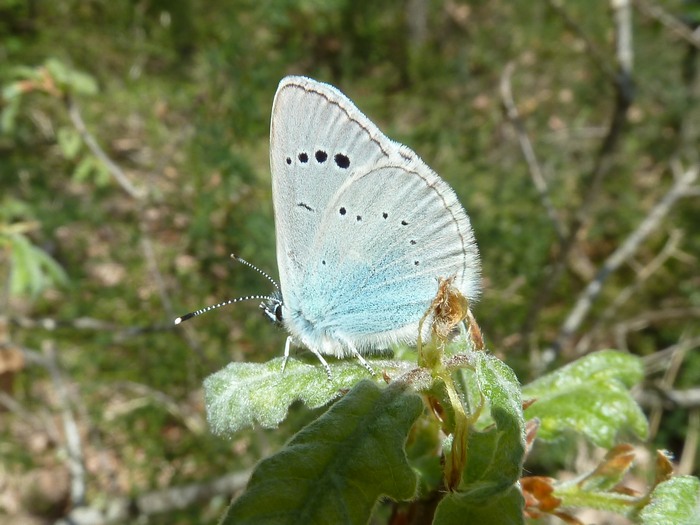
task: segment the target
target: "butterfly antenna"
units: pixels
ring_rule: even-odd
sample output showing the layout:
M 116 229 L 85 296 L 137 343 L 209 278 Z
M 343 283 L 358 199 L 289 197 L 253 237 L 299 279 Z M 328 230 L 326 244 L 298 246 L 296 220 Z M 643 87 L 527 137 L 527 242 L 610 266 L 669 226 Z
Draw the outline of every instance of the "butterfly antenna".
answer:
M 266 278 L 270 282 L 272 283 L 274 287 L 278 290 L 280 289 L 278 283 L 268 274 L 259 268 L 234 254 L 231 254 L 231 258 L 236 261 L 237 261 L 254 270 Z
M 243 301 L 254 300 L 262 300 L 279 303 L 279 299 L 272 296 L 260 295 L 252 295 L 228 300 L 214 305 L 207 306 L 198 310 L 186 314 L 175 319 L 173 324 L 178 325 L 184 321 L 222 307 Z

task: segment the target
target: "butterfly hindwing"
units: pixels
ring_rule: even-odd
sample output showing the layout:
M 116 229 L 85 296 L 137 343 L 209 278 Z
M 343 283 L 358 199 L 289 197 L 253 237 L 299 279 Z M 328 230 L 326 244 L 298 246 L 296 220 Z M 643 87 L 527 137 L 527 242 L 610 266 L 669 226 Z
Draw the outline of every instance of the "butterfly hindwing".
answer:
M 323 214 L 299 286 L 285 298 L 288 308 L 302 312 L 303 318 L 315 321 L 314 329 L 355 341 L 357 347 L 362 349 L 380 347 L 399 341 L 415 342 L 418 321 L 429 306 L 437 291 L 439 277 L 455 277 L 455 285 L 467 298 L 475 298 L 478 290 L 478 255 L 468 218 L 451 189 L 419 159 L 414 158 L 412 162 L 384 164 L 353 175 L 334 195 Z

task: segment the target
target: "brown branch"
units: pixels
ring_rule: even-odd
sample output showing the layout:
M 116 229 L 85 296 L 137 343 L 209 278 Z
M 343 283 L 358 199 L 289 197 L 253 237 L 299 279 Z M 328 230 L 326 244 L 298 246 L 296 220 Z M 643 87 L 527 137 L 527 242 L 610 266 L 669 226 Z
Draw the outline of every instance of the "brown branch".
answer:
M 516 132 L 521 151 L 526 161 L 531 178 L 540 198 L 542 205 L 545 209 L 553 225 L 560 242 L 563 242 L 566 235 L 566 230 L 551 200 L 546 180 L 536 156 L 534 148 L 526 131 L 515 102 L 512 91 L 511 79 L 515 66 L 513 61 L 505 66 L 501 76 L 500 85 L 501 98 L 506 115 Z
M 128 178 L 119 166 L 113 162 L 99 145 L 94 137 L 88 130 L 83 120 L 80 112 L 75 102 L 71 97 L 66 98 L 66 105 L 70 119 L 83 140 L 92 153 L 96 157 L 104 164 L 108 171 L 122 188 L 133 198 L 139 200 L 145 197 L 145 191 L 138 189 L 132 185 Z
M 662 389 L 659 388 L 651 390 L 646 389 L 636 394 L 635 397 L 639 404 L 646 408 L 652 408 L 660 404 L 668 409 L 678 408 L 687 409 L 700 409 L 700 388 L 693 388 L 682 390 Z
M 676 17 L 665 10 L 657 4 L 644 0 L 632 0 L 634 4 L 641 13 L 657 21 L 668 29 L 674 34 L 684 40 L 689 44 L 700 49 L 700 33 L 694 31 Z
M 152 492 L 133 498 L 120 497 L 112 498 L 107 508 L 87 506 L 76 508 L 63 518 L 56 521 L 54 525 L 105 525 L 115 523 L 133 522 L 136 518 L 184 509 L 199 502 L 206 501 L 218 496 L 230 496 L 242 490 L 247 483 L 252 471 L 248 470 L 240 472 L 232 473 L 210 481 L 165 489 Z
M 576 355 L 583 355 L 592 348 L 593 342 L 599 335 L 606 323 L 610 322 L 617 314 L 622 306 L 633 297 L 634 294 L 641 289 L 651 276 L 655 274 L 677 250 L 682 234 L 680 230 L 673 230 L 667 242 L 659 253 L 646 265 L 636 273 L 636 280 L 631 284 L 622 290 L 600 316 L 593 327 L 580 339 L 576 346 Z
M 586 191 L 581 204 L 576 211 L 567 236 L 560 244 L 558 257 L 540 283 L 537 294 L 527 315 L 523 328 L 524 340 L 528 341 L 538 321 L 539 316 L 564 272 L 569 255 L 574 248 L 580 232 L 589 221 L 603 181 L 612 168 L 616 154 L 627 120 L 627 114 L 634 97 L 634 93 L 630 58 L 631 54 L 631 29 L 618 25 L 630 23 L 630 18 L 617 12 L 615 17 L 617 40 L 616 52 L 618 65 L 616 70 L 609 64 L 580 27 L 576 24 L 562 7 L 560 0 L 550 0 L 549 4 L 562 17 L 566 24 L 585 42 L 593 61 L 610 80 L 615 90 L 615 104 L 610 120 L 607 133 L 599 149 L 591 172 L 583 179 L 582 184 Z
M 602 290 L 603 285 L 607 278 L 635 253 L 641 244 L 654 230 L 658 228 L 677 200 L 686 195 L 687 191 L 698 177 L 699 166 L 695 166 L 680 176 L 668 192 L 654 207 L 637 228 L 605 261 L 598 272 L 595 279 L 588 284 L 580 296 L 561 328 L 558 336 L 553 345 L 553 350 L 558 351 L 568 343 L 582 323 Z
M 52 342 L 46 342 L 44 349 L 45 362 L 50 373 L 60 408 L 64 432 L 65 459 L 70 476 L 70 501 L 73 506 L 84 505 L 87 490 L 86 471 L 84 460 L 82 442 L 69 397 L 68 389 L 57 361 L 55 348 Z

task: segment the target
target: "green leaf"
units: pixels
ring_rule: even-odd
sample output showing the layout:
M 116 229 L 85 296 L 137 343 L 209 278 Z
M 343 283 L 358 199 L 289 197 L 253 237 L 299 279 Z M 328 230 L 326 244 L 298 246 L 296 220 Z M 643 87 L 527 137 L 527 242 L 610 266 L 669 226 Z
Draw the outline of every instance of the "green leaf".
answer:
M 26 236 L 18 234 L 13 234 L 8 236 L 10 248 L 10 293 L 15 296 L 27 294 L 35 296 L 51 285 L 65 284 L 68 279 L 62 267 L 44 251 L 32 244 Z
M 58 86 L 65 92 L 76 94 L 92 95 L 98 92 L 96 80 L 92 76 L 74 69 L 66 65 L 62 62 L 54 58 L 51 58 L 45 61 L 44 65 Z
M 646 436 L 648 428 L 645 416 L 630 394 L 629 388 L 641 380 L 643 376 L 642 361 L 635 356 L 610 350 L 605 350 L 586 356 L 523 387 L 523 397 L 537 399 L 526 411 L 527 419 L 540 418 L 538 437 L 544 440 L 560 439 L 569 430 L 583 434 L 599 447 L 611 448 L 619 431 L 629 429 L 642 439 Z
M 98 90 L 97 83 L 93 77 L 80 71 L 72 70 L 69 77 L 69 85 L 74 93 L 84 95 L 92 95 L 97 94 Z
M 440 457 L 438 453 L 441 445 L 440 434 L 440 424 L 436 417 L 420 417 L 413 426 L 406 444 L 406 452 L 411 465 L 418 475 L 419 484 L 418 497 L 428 495 L 440 487 L 443 476 Z
M 513 486 L 500 495 L 484 499 L 460 493 L 451 493 L 444 497 L 439 504 L 432 525 L 455 525 L 476 524 L 503 525 L 520 525 L 524 523 L 523 512 L 524 503 L 522 495 L 517 487 Z
M 683 525 L 697 525 L 700 521 L 700 479 L 690 476 L 678 476 L 661 483 L 655 488 L 651 495 L 651 501 L 639 512 L 639 522 L 643 525 L 664 525 L 668 524 Z
M 318 419 L 298 433 L 283 450 L 260 463 L 255 470 L 244 494 L 232 504 L 221 524 L 275 524 L 366 524 L 377 500 L 384 495 L 397 500 L 410 499 L 416 492 L 416 476 L 407 462 L 403 447 L 412 424 L 424 410 L 419 396 L 396 384 L 381 388 L 370 381 L 362 381 Z
M 206 378 L 204 384 L 206 409 L 210 427 L 215 434 L 228 434 L 257 423 L 266 428 L 274 428 L 285 418 L 289 406 L 298 399 L 311 409 L 323 406 L 370 374 L 357 360 L 342 360 L 331 363 L 333 378 L 330 382 L 321 364 L 309 364 L 296 359 L 289 359 L 286 368 L 282 373 L 283 358 L 277 358 L 265 363 L 234 363 Z M 387 370 L 397 374 L 401 371 L 410 369 L 411 363 L 397 361 L 369 360 L 376 371 Z
M 84 156 L 77 165 L 73 172 L 72 177 L 75 182 L 83 182 L 87 180 L 92 173 L 95 168 L 95 161 L 93 157 L 89 156 Z
M 70 160 L 75 159 L 81 148 L 82 140 L 80 134 L 72 128 L 62 127 L 57 131 L 57 141 L 63 155 L 66 159 Z
M 22 235 L 11 235 L 8 237 L 10 246 L 10 294 L 16 296 L 31 292 L 32 288 L 31 270 L 33 263 L 30 253 L 31 243 Z
M 469 436 L 467 452 L 467 462 L 459 492 L 471 495 L 472 499 L 485 499 L 508 490 L 520 478 L 525 451 L 525 428 L 519 383 L 513 371 L 501 361 L 493 356 L 484 352 L 473 352 L 473 361 L 475 366 L 472 381 L 476 382 L 490 409 L 491 420 L 495 423 L 483 431 L 473 430 Z
M 15 125 L 20 107 L 20 98 L 13 98 L 8 100 L 4 108 L 0 112 L 0 132 L 10 135 L 15 129 Z

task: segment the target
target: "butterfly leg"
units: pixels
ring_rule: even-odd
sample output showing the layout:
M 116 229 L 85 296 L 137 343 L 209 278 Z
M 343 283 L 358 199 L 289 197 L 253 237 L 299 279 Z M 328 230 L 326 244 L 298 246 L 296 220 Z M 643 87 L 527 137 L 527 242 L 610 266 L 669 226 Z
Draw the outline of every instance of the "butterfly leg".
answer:
M 286 340 L 285 345 L 284 356 L 282 366 L 282 373 L 284 373 L 289 356 L 291 347 L 292 337 L 288 336 Z
M 285 343 L 285 348 L 283 361 L 282 366 L 282 373 L 284 372 L 290 353 L 293 340 L 292 336 L 288 336 Z M 314 350 L 310 351 L 318 358 L 325 370 L 329 381 L 332 381 L 332 375 L 330 367 L 327 362 L 320 353 Z
M 328 364 L 321 354 L 317 351 L 313 349 L 310 349 L 313 354 L 317 357 L 325 369 L 327 376 L 329 381 L 332 381 L 332 375 L 331 370 Z
M 358 359 L 363 366 L 369 371 L 371 375 L 375 376 L 375 372 L 371 366 L 363 357 L 356 348 L 352 342 L 347 339 L 343 338 L 342 340 L 347 346 L 350 350 L 353 356 Z

